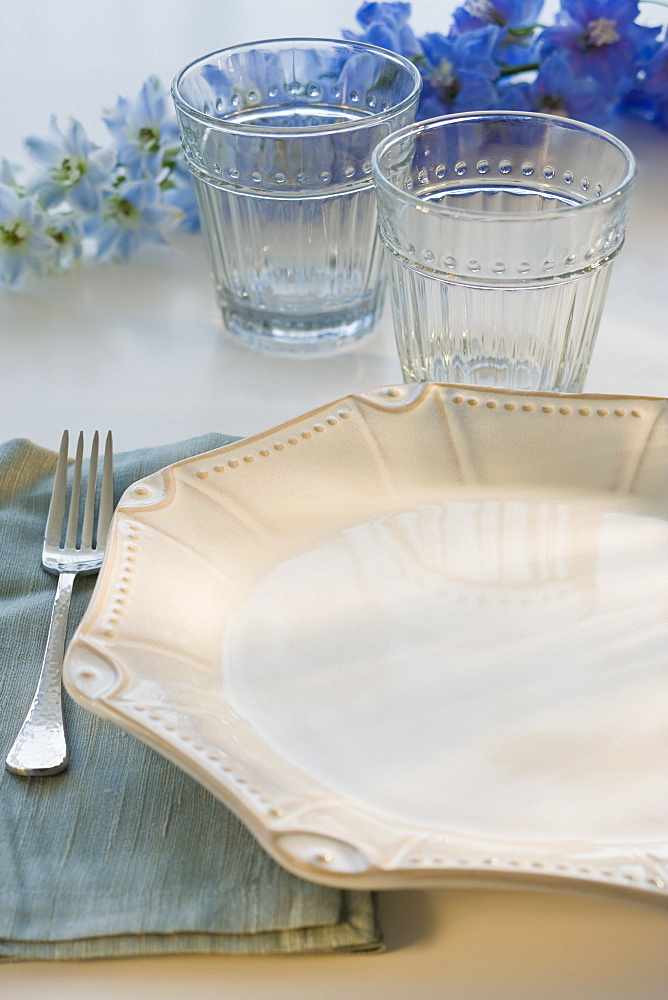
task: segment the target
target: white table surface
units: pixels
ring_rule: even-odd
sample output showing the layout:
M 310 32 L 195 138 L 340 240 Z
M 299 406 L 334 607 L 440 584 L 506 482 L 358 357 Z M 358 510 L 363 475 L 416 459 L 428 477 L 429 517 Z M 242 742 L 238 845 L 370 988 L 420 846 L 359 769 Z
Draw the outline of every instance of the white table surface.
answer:
M 131 265 L 89 265 L 77 274 L 47 279 L 29 293 L 0 293 L 0 440 L 21 436 L 56 449 L 62 429 L 113 429 L 119 450 L 174 441 L 212 430 L 249 435 L 351 392 L 401 380 L 388 316 L 354 352 L 333 359 L 301 361 L 268 358 L 234 345 L 222 329 L 199 237 L 182 236 L 166 250 L 150 250 Z M 664 1000 L 668 994 L 668 912 L 631 903 L 540 893 L 434 890 L 383 893 L 381 905 L 388 951 L 380 956 L 260 958 L 182 957 L 67 963 L 30 963 L 0 966 L 1 997 L 29 1000 L 174 998 L 266 1000 L 329 998 L 451 1000 Z M 353 27 L 356 4 L 347 1 L 316 10 L 305 0 L 291 0 L 239 10 L 226 3 L 198 0 L 180 6 L 159 0 L 60 0 L 3 6 L 0 39 L 0 155 L 21 158 L 21 137 L 44 132 L 50 114 L 76 115 L 99 142 L 104 136 L 98 113 L 120 93 L 132 97 L 148 74 L 156 72 L 166 82 L 190 59 L 225 44 L 287 34 L 336 35 L 341 27 Z M 621 133 L 637 154 L 640 172 L 626 247 L 617 262 L 587 385 L 591 391 L 665 396 L 668 392 L 668 251 L 667 247 L 668 135 L 643 124 L 630 124 Z M 417 30 L 447 29 L 444 5 L 432 0 L 413 3 Z

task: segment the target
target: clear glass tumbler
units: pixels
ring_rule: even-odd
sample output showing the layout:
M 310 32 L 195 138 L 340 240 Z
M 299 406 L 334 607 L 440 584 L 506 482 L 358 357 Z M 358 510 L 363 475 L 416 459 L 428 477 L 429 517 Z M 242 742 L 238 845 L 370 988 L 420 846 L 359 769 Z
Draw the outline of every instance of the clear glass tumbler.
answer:
M 498 111 L 455 115 L 411 125 L 383 141 L 372 156 L 381 237 L 386 249 L 398 351 L 406 381 L 437 381 L 571 392 L 582 391 L 600 320 L 613 260 L 623 245 L 630 194 L 635 177 L 635 161 L 629 149 L 612 135 L 580 123 L 546 115 Z
M 302 355 L 335 351 L 371 330 L 381 304 L 380 257 L 370 156 L 378 141 L 414 120 L 422 82 L 416 68 L 401 56 L 357 42 L 315 39 L 285 39 L 257 42 L 223 50 L 197 60 L 177 75 L 172 89 L 185 155 L 195 184 L 203 230 L 224 321 L 235 338 L 253 347 Z

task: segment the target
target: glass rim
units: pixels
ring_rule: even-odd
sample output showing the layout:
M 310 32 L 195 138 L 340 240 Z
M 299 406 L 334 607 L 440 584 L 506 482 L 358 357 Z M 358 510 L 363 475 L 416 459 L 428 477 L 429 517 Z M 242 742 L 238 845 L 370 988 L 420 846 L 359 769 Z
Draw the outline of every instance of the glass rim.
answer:
M 422 86 L 422 78 L 416 66 L 403 56 L 383 48 L 354 40 L 304 36 L 293 38 L 270 38 L 226 47 L 196 58 L 180 70 L 173 79 L 171 87 L 172 98 L 178 109 L 203 124 L 241 135 L 264 135 L 268 133 L 279 136 L 294 137 L 323 134 L 373 126 L 392 118 L 406 109 L 419 98 Z M 402 100 L 383 111 L 366 114 L 358 119 L 330 124 L 303 126 L 296 128 L 271 125 L 256 125 L 240 122 L 233 122 L 207 114 L 195 108 L 181 95 L 180 86 L 186 74 L 208 60 L 238 52 L 252 50 L 262 45 L 290 44 L 304 49 L 308 45 L 345 47 L 382 56 L 386 60 L 405 70 L 412 77 L 413 83 L 410 93 Z
M 497 109 L 499 110 L 465 112 L 418 121 L 394 132 L 380 141 L 373 151 L 371 158 L 372 172 L 376 186 L 407 205 L 420 211 L 453 218 L 460 218 L 481 221 L 520 221 L 526 224 L 536 219 L 563 218 L 570 213 L 580 213 L 606 205 L 629 191 L 637 177 L 637 166 L 635 156 L 627 145 L 611 133 L 592 125 L 572 119 L 542 113 Z M 380 159 L 393 146 L 405 139 L 453 123 L 472 121 L 497 121 L 509 119 L 519 121 L 537 121 L 573 131 L 580 131 L 604 140 L 617 149 L 626 159 L 627 169 L 620 183 L 594 200 L 560 208 L 543 210 L 537 216 L 519 212 L 506 212 L 500 213 L 430 202 L 396 185 L 385 176 L 380 166 Z

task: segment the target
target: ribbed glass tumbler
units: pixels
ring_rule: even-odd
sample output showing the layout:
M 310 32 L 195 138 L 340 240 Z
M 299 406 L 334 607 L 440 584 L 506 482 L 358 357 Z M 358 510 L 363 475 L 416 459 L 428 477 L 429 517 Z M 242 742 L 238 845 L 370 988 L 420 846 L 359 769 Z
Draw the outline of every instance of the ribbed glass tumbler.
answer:
M 372 157 L 381 237 L 386 249 L 398 350 L 405 381 L 442 381 L 524 389 L 581 392 L 599 327 L 613 260 L 624 242 L 630 194 L 635 177 L 635 160 L 626 146 L 612 135 L 577 122 L 546 115 L 504 112 L 454 115 L 409 126 L 382 141 Z
M 372 328 L 381 303 L 380 257 L 370 156 L 378 141 L 414 120 L 421 87 L 419 71 L 403 57 L 351 40 L 287 39 L 252 43 L 214 53 L 187 66 L 175 79 L 172 90 L 187 163 L 194 180 L 205 242 L 225 323 L 237 340 L 254 347 L 304 356 L 333 352 L 359 339 Z

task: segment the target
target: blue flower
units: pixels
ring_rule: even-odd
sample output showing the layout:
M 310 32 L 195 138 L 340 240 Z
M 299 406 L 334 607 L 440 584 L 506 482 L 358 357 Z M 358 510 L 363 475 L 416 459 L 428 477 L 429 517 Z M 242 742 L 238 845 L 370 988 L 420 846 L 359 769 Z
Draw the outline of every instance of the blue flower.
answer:
M 103 260 L 115 259 L 124 260 L 130 256 L 144 243 L 166 244 L 165 233 L 177 226 L 183 214 L 175 206 L 163 204 L 160 186 L 152 179 L 123 181 L 107 196 L 101 217 L 88 220 L 85 229 L 86 234 L 96 240 L 96 258 Z
M 30 275 L 41 275 L 52 263 L 54 250 L 53 243 L 46 234 L 46 217 L 34 196 L 23 196 L 7 183 L 0 183 L 0 285 L 11 288 L 21 287 Z
M 399 2 L 366 2 L 360 7 L 355 15 L 364 32 L 357 34 L 345 30 L 341 33 L 347 39 L 360 41 L 392 51 L 411 59 L 422 56 L 422 49 L 408 22 L 411 12 L 411 4 Z
M 451 35 L 478 29 L 487 25 L 495 25 L 501 28 L 496 46 L 495 58 L 498 63 L 505 66 L 514 66 L 530 62 L 533 58 L 533 45 L 535 30 L 545 0 L 467 0 L 454 11 Z
M 87 214 L 99 211 L 103 189 L 109 185 L 116 162 L 116 152 L 112 149 L 99 147 L 88 139 L 82 125 L 71 117 L 67 130 L 62 133 L 53 115 L 50 122 L 50 136 L 48 140 L 32 137 L 25 140 L 25 145 L 32 157 L 47 169 L 29 186 L 30 193 L 37 194 L 43 207 L 47 209 L 66 201 L 74 208 Z
M 656 122 L 664 128 L 668 128 L 668 41 L 664 41 L 658 50 L 644 63 L 640 63 L 636 86 L 626 95 L 619 109 L 620 111 L 630 113 Z
M 193 181 L 183 157 L 179 156 L 176 160 L 168 180 L 162 184 L 163 194 L 163 203 L 178 208 L 183 216 L 178 228 L 193 232 L 199 230 L 200 222 L 198 208 Z
M 163 167 L 163 157 L 177 149 L 179 144 L 176 121 L 172 114 L 168 94 L 157 77 L 153 76 L 144 82 L 136 101 L 131 101 L 123 97 L 118 98 L 115 109 L 106 113 L 103 118 L 117 146 L 119 163 L 124 168 L 126 176 L 135 179 L 144 175 L 156 176 Z
M 421 40 L 426 63 L 420 67 L 424 82 L 419 111 L 420 118 L 433 117 L 455 111 L 466 111 L 494 107 L 497 100 L 497 92 L 494 84 L 499 72 L 492 55 L 499 36 L 499 26 L 489 25 L 484 28 L 450 38 L 434 33 L 425 35 Z
M 562 7 L 557 15 L 555 25 L 543 30 L 537 46 L 542 55 L 558 52 L 566 55 L 572 74 L 594 77 L 600 88 L 618 99 L 634 84 L 636 60 L 647 57 L 656 48 L 655 39 L 660 29 L 642 26 L 634 23 L 639 14 L 637 0 L 562 0 Z
M 567 52 L 554 52 L 543 61 L 535 79 L 531 82 L 510 83 L 499 87 L 499 107 L 510 110 L 534 111 L 571 118 L 601 126 L 607 125 L 616 102 L 616 97 L 607 93 L 592 76 L 574 76 Z
M 642 89 L 652 100 L 654 104 L 654 119 L 668 129 L 668 42 L 667 40 L 648 62 L 642 72 Z
M 474 30 L 489 24 L 494 24 L 502 28 L 519 30 L 531 27 L 535 27 L 545 0 L 466 0 L 463 4 L 453 12 L 453 22 L 456 29 L 460 31 Z
M 53 244 L 54 252 L 53 269 L 58 270 L 69 270 L 78 265 L 82 259 L 83 249 L 84 226 L 80 217 L 73 212 L 53 216 L 47 219 L 46 231 Z

